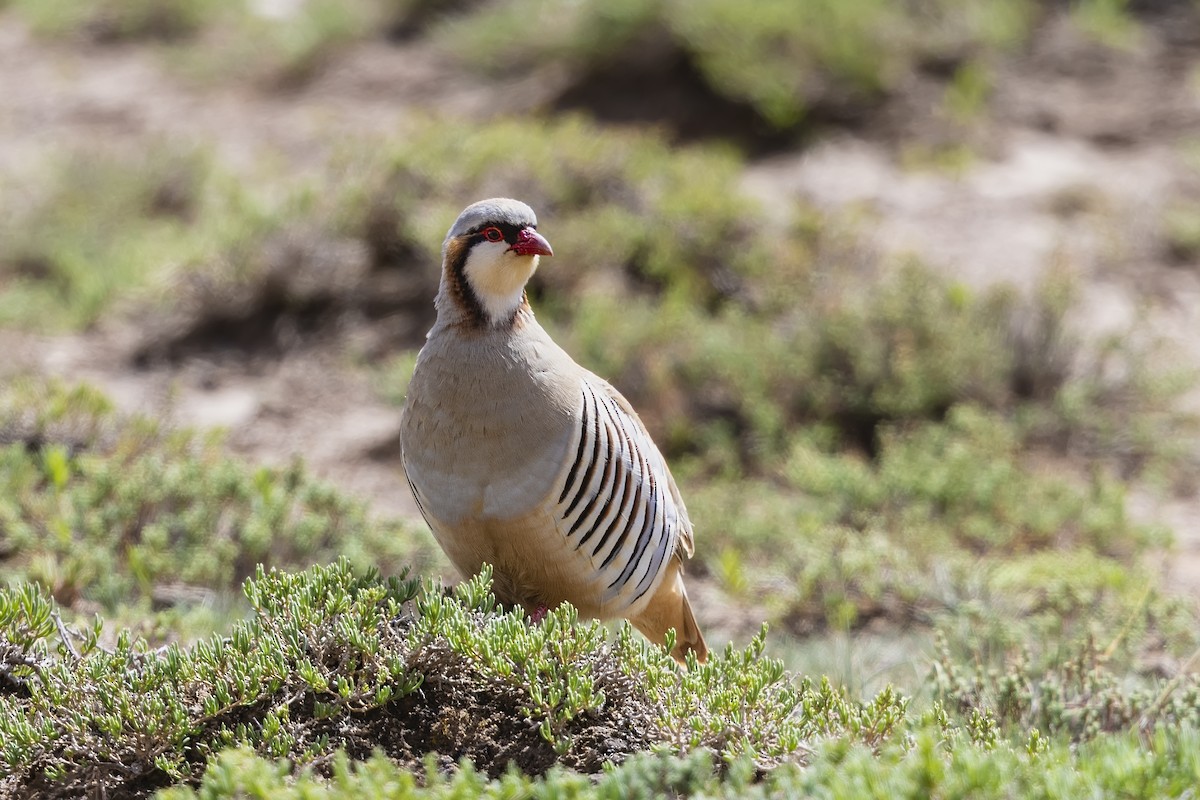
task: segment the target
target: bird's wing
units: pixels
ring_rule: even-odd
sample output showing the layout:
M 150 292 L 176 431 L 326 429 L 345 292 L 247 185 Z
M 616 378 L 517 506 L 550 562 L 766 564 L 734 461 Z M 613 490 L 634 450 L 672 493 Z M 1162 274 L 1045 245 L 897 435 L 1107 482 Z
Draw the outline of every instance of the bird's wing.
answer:
M 609 383 L 589 374 L 581 380 L 582 410 L 568 451 L 568 460 L 555 500 L 558 527 L 576 553 L 581 554 L 599 575 L 605 606 L 634 606 L 656 586 L 675 555 L 691 556 L 694 538 L 685 506 L 664 459 L 629 403 Z
M 669 491 L 669 496 L 678 520 L 678 551 L 682 557 L 691 558 L 694 552 L 694 536 L 692 524 L 677 484 L 671 473 L 664 457 L 652 440 L 644 424 L 630 403 L 616 389 L 606 382 L 602 382 L 604 389 L 620 410 L 624 418 L 629 420 L 629 424 L 637 429 L 644 444 L 643 454 L 649 459 L 655 479 Z
M 403 457 L 402 452 L 401 464 L 414 501 L 427 525 L 432 529 L 434 528 L 434 522 L 426 510 L 425 505 L 425 501 L 422 494 L 414 482 L 410 474 L 407 462 Z

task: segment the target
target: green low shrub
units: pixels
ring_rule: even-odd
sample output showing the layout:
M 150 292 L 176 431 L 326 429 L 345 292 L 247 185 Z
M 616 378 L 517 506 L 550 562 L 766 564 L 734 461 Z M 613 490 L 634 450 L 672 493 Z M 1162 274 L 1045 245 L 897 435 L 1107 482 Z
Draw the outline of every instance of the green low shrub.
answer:
M 497 612 L 486 572 L 461 585 L 450 598 L 436 585 L 420 590 L 414 580 L 378 578 L 372 570 L 358 576 L 345 561 L 295 574 L 260 569 L 244 588 L 255 616 L 235 624 L 229 634 L 154 650 L 125 630 L 109 645 L 100 620 L 82 632 L 64 626 L 53 602 L 31 583 L 14 584 L 0 593 L 0 789 L 67 797 L 83 788 L 133 794 L 198 778 L 206 761 L 228 747 L 250 747 L 263 756 L 291 758 L 296 768 L 327 766 L 339 746 L 364 757 L 377 747 L 416 770 L 427 752 L 436 750 L 453 763 L 464 756 L 497 777 L 513 762 L 528 774 L 539 774 L 557 763 L 590 773 L 658 744 L 677 752 L 703 751 L 732 762 L 746 756 L 766 765 L 795 757 L 806 731 L 876 742 L 890 737 L 904 712 L 905 702 L 891 692 L 864 706 L 825 684 L 794 687 L 778 662 L 762 656 L 762 638 L 744 652 L 729 648 L 681 675 L 664 649 L 635 638 L 628 625 L 611 646 L 597 623 L 577 625 L 573 608 L 559 607 L 541 625 L 530 625 L 521 611 Z
M 151 289 L 163 290 L 196 265 L 216 260 L 222 252 L 232 250 L 267 224 L 260 209 L 236 186 L 217 173 L 209 156 L 201 151 L 161 143 L 135 153 L 114 148 L 84 148 L 48 166 L 40 184 L 23 194 L 10 190 L 0 195 L 0 203 L 8 212 L 0 217 L 0 276 L 6 287 L 0 298 L 0 324 L 53 332 L 92 326 L 118 301 L 151 296 Z
M 445 48 L 484 70 L 519 70 L 549 63 L 578 75 L 612 66 L 650 48 L 679 50 L 714 93 L 748 105 L 771 127 L 794 127 L 814 105 L 874 104 L 924 63 L 980 57 L 1024 41 L 1037 12 L 1034 3 L 987 0 L 888 3 L 884 0 L 822 0 L 799 5 L 783 0 L 760 3 L 751 19 L 731 0 L 680 2 L 673 0 L 629 0 L 565 4 L 547 0 L 509 0 L 450 21 L 439 39 Z M 544 20 L 535 39 L 520 34 L 530 19 Z
M 356 564 L 394 570 L 409 562 L 427 568 L 439 558 L 431 541 L 412 524 L 372 519 L 363 506 L 308 475 L 299 462 L 282 468 L 247 466 L 223 452 L 219 435 L 170 430 L 144 417 L 122 418 L 93 390 L 20 380 L 0 394 L 0 577 L 38 581 L 64 606 L 97 604 L 111 614 L 122 606 L 155 607 L 223 605 L 259 564 L 298 567 L 346 556 Z

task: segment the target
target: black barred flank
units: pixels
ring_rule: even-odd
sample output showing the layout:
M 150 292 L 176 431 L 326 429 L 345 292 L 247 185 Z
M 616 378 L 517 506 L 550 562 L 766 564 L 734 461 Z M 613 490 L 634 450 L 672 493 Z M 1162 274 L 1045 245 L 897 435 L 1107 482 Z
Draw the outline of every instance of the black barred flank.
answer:
M 637 585 L 638 589 L 634 599 L 638 599 L 643 596 L 653 583 L 654 579 L 658 574 L 665 560 L 668 545 L 670 538 L 666 529 L 666 520 L 664 514 L 662 532 L 656 546 L 654 557 Z
M 614 446 L 615 440 L 615 435 L 612 427 L 606 419 L 602 422 L 598 421 L 597 429 L 604 432 L 606 441 L 608 446 L 604 448 L 604 464 L 601 485 L 602 491 L 595 493 L 580 512 L 575 522 L 568 531 L 569 535 L 574 534 L 580 525 L 586 520 L 590 518 L 597 502 L 603 496 L 606 501 L 611 500 L 611 488 L 613 484 L 613 475 L 617 459 Z M 594 528 L 589 529 L 589 534 Z M 598 436 L 597 442 L 601 441 Z
M 636 486 L 628 517 L 625 525 L 600 567 L 602 569 L 606 568 L 612 561 L 617 553 L 621 551 L 626 540 L 635 527 L 635 523 L 639 517 L 639 513 L 644 511 L 642 499 L 645 480 L 638 480 Z M 598 555 L 600 547 L 593 551 L 593 558 Z
M 620 450 L 614 454 L 614 459 L 623 471 L 624 479 L 621 483 L 621 496 L 614 504 L 617 512 L 592 551 L 592 558 L 597 557 L 623 517 L 626 522 L 623 532 L 601 568 L 607 566 L 625 538 L 632 524 L 636 509 L 640 503 L 641 487 L 640 479 L 636 488 L 631 491 L 635 479 L 634 470 L 640 464 L 644 468 L 640 460 L 640 455 L 630 439 L 623 426 L 615 422 L 620 442 Z M 603 397 L 603 402 L 613 421 L 620 421 L 619 411 L 609 397 Z M 580 544 L 584 542 L 589 537 L 584 537 Z
M 632 473 L 631 468 L 622 454 L 615 454 L 611 460 L 614 466 L 615 475 L 610 485 L 618 487 L 620 492 L 616 498 L 610 498 L 606 505 L 613 512 L 603 527 L 603 532 L 592 553 L 594 558 L 612 533 L 624 514 L 626 506 L 632 495 Z M 577 544 L 576 549 L 582 547 L 601 527 L 599 523 L 590 528 Z
M 577 538 L 574 550 L 586 553 L 596 571 L 605 575 L 609 598 L 628 606 L 644 596 L 657 581 L 679 540 L 681 526 L 686 524 L 671 492 L 670 477 L 663 460 L 640 422 L 602 387 L 582 383 L 582 408 L 574 459 L 566 473 L 559 497 L 560 527 L 566 537 Z
M 625 444 L 629 451 L 630 462 L 629 467 L 631 477 L 636 477 L 637 482 L 628 515 L 625 520 L 625 525 L 599 569 L 604 570 L 625 545 L 625 540 L 629 538 L 630 531 L 638 528 L 637 522 L 644 519 L 646 508 L 642 497 L 650 469 L 645 459 L 629 437 L 625 437 Z M 592 558 L 598 557 L 603 541 L 592 552 Z M 610 410 L 616 413 L 617 409 L 610 406 Z
M 582 461 L 587 441 L 587 433 L 593 423 L 589 416 L 588 401 L 588 394 L 585 390 L 582 416 L 581 433 L 575 457 L 571 467 L 566 481 L 558 502 L 563 503 L 568 493 L 574 485 L 577 478 L 578 470 Z
M 655 532 L 663 521 L 660 493 L 651 473 L 650 483 L 649 505 L 646 516 L 646 524 L 642 529 L 635 545 L 634 551 L 618 578 L 609 585 L 611 589 L 619 583 L 623 584 L 627 583 L 639 564 L 642 557 L 651 539 L 655 538 Z
M 593 478 L 596 466 L 600 458 L 599 418 L 595 418 L 591 428 L 585 431 L 591 435 L 592 447 L 591 456 L 582 476 L 578 489 L 566 511 L 565 516 L 570 516 L 577 505 L 583 497 Z

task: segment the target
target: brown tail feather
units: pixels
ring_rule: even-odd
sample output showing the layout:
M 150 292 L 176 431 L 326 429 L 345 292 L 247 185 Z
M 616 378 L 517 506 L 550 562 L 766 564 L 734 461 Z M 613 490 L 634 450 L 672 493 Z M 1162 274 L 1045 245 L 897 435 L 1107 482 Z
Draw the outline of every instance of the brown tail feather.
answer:
M 698 662 L 703 663 L 707 660 L 708 649 L 695 617 L 686 593 L 680 568 L 677 564 L 672 574 L 668 574 L 647 607 L 630 620 L 646 637 L 657 644 L 664 644 L 667 630 L 674 629 L 676 633 L 675 647 L 670 654 L 680 663 L 684 663 L 687 651 L 694 652 Z

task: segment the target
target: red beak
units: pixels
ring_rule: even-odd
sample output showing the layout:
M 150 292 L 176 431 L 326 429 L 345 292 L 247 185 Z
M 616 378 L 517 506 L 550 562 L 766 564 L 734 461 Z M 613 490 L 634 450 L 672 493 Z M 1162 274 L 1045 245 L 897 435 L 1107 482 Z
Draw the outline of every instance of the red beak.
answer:
M 550 243 L 541 235 L 531 228 L 524 228 L 518 233 L 517 242 L 510 248 L 520 255 L 533 255 L 554 256 Z

